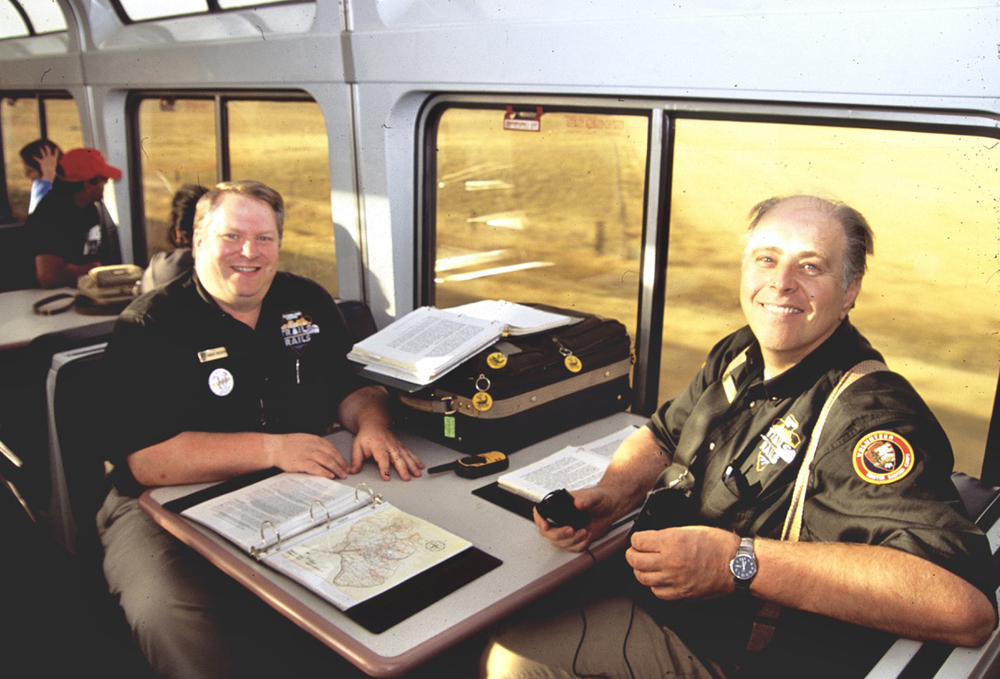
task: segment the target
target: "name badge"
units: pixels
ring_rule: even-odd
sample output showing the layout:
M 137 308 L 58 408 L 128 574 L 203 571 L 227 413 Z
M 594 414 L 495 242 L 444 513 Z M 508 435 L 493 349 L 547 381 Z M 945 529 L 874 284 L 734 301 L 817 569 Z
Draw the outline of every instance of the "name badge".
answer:
M 200 363 L 204 363 L 225 358 L 229 355 L 225 347 L 218 347 L 216 348 L 210 349 L 198 352 L 198 358 Z

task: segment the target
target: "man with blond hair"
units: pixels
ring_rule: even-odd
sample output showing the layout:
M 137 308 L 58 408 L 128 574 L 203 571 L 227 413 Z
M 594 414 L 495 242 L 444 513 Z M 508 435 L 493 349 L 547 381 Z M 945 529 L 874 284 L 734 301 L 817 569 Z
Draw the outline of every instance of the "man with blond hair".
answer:
M 421 475 L 422 463 L 392 433 L 385 389 L 360 382 L 346 360 L 348 334 L 329 294 L 313 281 L 276 270 L 284 220 L 284 202 L 277 192 L 258 182 L 226 182 L 213 188 L 197 202 L 193 243 L 194 271 L 137 298 L 120 316 L 105 356 L 117 427 L 110 443 L 114 486 L 97 518 L 105 553 L 105 574 L 151 667 L 160 675 L 185 678 L 237 675 L 261 663 L 274 644 L 255 636 L 256 624 L 233 614 L 234 597 L 221 594 L 231 583 L 154 523 L 139 507 L 136 498 L 146 487 L 215 481 L 270 468 L 340 479 L 360 470 L 365 459 L 372 458 L 387 481 L 392 471 L 405 480 Z M 355 434 L 352 450 L 342 452 L 323 437 L 336 423 Z

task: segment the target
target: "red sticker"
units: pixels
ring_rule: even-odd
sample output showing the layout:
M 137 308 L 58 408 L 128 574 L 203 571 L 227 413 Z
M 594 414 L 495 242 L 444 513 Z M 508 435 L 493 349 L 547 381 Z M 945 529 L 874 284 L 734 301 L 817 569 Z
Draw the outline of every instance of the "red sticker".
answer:
M 876 431 L 866 436 L 858 442 L 853 453 L 854 470 L 866 481 L 876 484 L 885 484 L 897 481 L 906 476 L 914 466 L 914 454 L 911 445 L 900 435 L 887 431 Z

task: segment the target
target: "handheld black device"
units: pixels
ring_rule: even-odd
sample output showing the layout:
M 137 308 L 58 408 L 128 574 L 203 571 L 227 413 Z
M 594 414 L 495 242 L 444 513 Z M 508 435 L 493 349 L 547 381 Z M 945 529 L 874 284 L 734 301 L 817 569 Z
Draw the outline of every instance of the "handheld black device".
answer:
M 553 527 L 568 526 L 578 529 L 585 527 L 590 521 L 589 513 L 576 507 L 572 497 L 566 489 L 558 489 L 547 494 L 536 506 L 540 515 Z

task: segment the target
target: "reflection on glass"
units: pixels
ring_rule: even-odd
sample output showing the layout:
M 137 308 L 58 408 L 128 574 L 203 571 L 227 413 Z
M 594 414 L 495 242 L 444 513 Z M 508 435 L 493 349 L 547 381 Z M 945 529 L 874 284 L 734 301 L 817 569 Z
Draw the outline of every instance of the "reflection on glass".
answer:
M 681 120 L 677 121 L 660 400 L 673 398 L 695 374 L 713 343 L 745 322 L 737 300 L 741 251 L 738 240 L 746 227 L 748 210 L 759 201 L 772 196 L 809 193 L 850 203 L 868 218 L 875 233 L 875 254 L 851 320 L 885 356 L 890 367 L 913 382 L 945 427 L 956 453 L 956 468 L 979 477 L 994 396 L 1000 351 L 1000 277 L 997 273 L 997 227 L 1000 222 L 1000 157 L 992 150 L 997 140 L 966 136 L 776 124 Z
M 441 115 L 436 142 L 437 156 L 435 305 L 443 308 L 480 299 L 538 302 L 614 317 L 626 324 L 634 338 L 639 284 L 639 267 L 649 123 L 647 116 L 572 112 L 545 112 L 534 132 L 530 117 L 519 121 L 518 130 L 504 128 L 506 111 L 450 108 Z
M 281 269 L 303 275 L 319 282 L 333 295 L 337 294 L 336 260 L 333 219 L 331 211 L 328 141 L 324 119 L 316 102 L 286 101 L 229 101 L 227 105 L 230 129 L 231 175 L 233 179 L 250 179 L 262 181 L 281 192 L 286 204 L 286 219 L 279 263 Z

